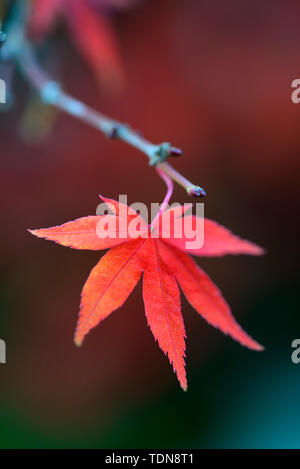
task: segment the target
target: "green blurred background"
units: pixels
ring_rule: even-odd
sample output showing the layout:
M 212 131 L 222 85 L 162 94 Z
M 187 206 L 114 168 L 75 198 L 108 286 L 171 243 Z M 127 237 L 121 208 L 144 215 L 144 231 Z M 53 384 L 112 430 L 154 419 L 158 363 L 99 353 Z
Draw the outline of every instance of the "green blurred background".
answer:
M 107 0 L 104 13 L 110 15 L 119 46 L 125 77 L 123 88 L 117 91 L 101 87 L 71 43 L 63 24 L 57 26 L 39 48 L 41 62 L 69 91 L 97 109 L 139 128 L 154 142 L 170 141 L 184 150 L 183 158 L 173 163 L 183 174 L 206 189 L 205 214 L 230 228 L 234 232 L 265 247 L 268 253 L 262 258 L 232 257 L 198 260 L 222 291 L 239 323 L 267 349 L 261 353 L 250 352 L 206 324 L 182 297 L 182 307 L 187 333 L 187 371 L 189 386 L 187 394 L 181 390 L 167 360 L 154 341 L 145 319 L 140 284 L 121 310 L 115 312 L 91 333 L 80 351 L 72 343 L 82 285 L 99 257 L 98 253 L 71 250 L 32 238 L 25 229 L 55 225 L 95 212 L 99 193 L 112 198 L 127 193 L 129 202 L 161 202 L 165 188 L 141 154 L 121 142 L 108 141 L 94 130 L 65 115 L 53 115 L 32 107 L 33 94 L 20 74 L 14 73 L 11 84 L 12 98 L 8 106 L 0 108 L 0 178 L 2 235 L 0 297 L 0 337 L 7 343 L 7 364 L 0 364 L 0 448 L 299 448 L 300 389 L 300 365 L 291 363 L 292 340 L 300 337 L 298 254 L 300 229 L 298 221 L 299 199 L 300 106 L 291 102 L 291 81 L 299 77 L 300 5 L 294 1 L 149 0 L 121 6 Z M 191 201 L 181 188 L 176 188 L 173 200 L 182 203 Z

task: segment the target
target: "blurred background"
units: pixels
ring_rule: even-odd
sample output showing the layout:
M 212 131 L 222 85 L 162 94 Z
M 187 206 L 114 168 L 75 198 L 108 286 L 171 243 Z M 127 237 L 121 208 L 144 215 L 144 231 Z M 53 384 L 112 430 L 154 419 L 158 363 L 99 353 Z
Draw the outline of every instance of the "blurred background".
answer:
M 291 362 L 291 341 L 300 337 L 298 254 L 300 230 L 298 219 L 299 200 L 300 106 L 291 102 L 291 81 L 299 77 L 300 7 L 299 1 L 177 0 L 75 0 L 88 8 L 97 22 L 103 47 L 99 56 L 86 48 L 84 24 L 79 25 L 65 0 L 65 11 L 44 11 L 46 1 L 35 2 L 26 23 L 27 32 L 45 69 L 75 96 L 112 117 L 129 123 L 155 142 L 170 141 L 185 152 L 173 165 L 187 177 L 206 189 L 205 215 L 229 227 L 232 231 L 265 247 L 268 253 L 262 258 L 244 256 L 197 260 L 223 292 L 241 326 L 267 348 L 262 354 L 247 350 L 205 323 L 182 297 L 182 308 L 187 334 L 187 372 L 189 387 L 187 393 L 182 392 L 167 360 L 155 342 L 145 320 L 140 283 L 124 306 L 91 332 L 81 350 L 72 345 L 81 288 L 102 253 L 72 250 L 33 238 L 26 229 L 56 225 L 95 212 L 99 193 L 112 198 L 127 193 L 129 202 L 161 202 L 165 188 L 142 154 L 119 141 L 110 141 L 78 120 L 44 107 L 10 58 L 1 64 L 0 76 L 8 82 L 8 103 L 0 106 L 0 151 L 1 231 L 0 336 L 7 343 L 7 364 L 0 365 L 0 448 L 300 448 L 299 405 L 300 366 Z M 0 9 L 3 21 L 13 16 L 10 7 L 16 2 L 2 0 Z M 177 186 L 172 200 L 183 203 L 192 200 Z

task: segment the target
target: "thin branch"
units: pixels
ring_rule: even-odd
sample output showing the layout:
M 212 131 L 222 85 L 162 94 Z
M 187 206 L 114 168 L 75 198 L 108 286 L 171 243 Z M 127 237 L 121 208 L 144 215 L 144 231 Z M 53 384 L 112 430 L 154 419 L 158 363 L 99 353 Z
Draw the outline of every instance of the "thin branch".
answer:
M 163 173 L 183 187 L 189 195 L 196 197 L 202 197 L 206 195 L 205 191 L 200 187 L 195 185 L 183 176 L 169 164 L 166 160 L 169 156 L 180 156 L 182 152 L 179 148 L 172 147 L 170 143 L 166 142 L 157 145 L 147 140 L 133 130 L 127 125 L 110 118 L 95 110 L 65 92 L 58 83 L 51 78 L 43 69 L 37 61 L 30 45 L 21 32 L 21 27 L 17 29 L 17 20 L 7 33 L 8 38 L 11 38 L 11 44 L 7 46 L 2 57 L 13 56 L 20 67 L 23 74 L 27 80 L 39 93 L 43 101 L 48 104 L 58 108 L 103 132 L 106 136 L 112 139 L 117 138 L 138 149 L 148 157 L 150 165 L 159 168 L 158 174 L 162 177 Z M 23 7 L 17 16 L 25 16 L 26 12 L 24 6 L 24 2 L 17 4 Z

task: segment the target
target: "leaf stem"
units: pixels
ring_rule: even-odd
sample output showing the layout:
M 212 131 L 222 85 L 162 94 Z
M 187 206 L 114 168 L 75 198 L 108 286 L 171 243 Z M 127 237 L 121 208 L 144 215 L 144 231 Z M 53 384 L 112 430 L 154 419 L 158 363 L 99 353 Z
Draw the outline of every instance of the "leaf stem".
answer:
M 164 181 L 167 187 L 167 192 L 158 212 L 153 220 L 151 224 L 153 228 L 157 220 L 160 216 L 166 209 L 168 205 L 170 199 L 172 195 L 174 186 L 173 183 L 172 179 L 159 167 L 157 167 L 156 170 L 159 175 Z

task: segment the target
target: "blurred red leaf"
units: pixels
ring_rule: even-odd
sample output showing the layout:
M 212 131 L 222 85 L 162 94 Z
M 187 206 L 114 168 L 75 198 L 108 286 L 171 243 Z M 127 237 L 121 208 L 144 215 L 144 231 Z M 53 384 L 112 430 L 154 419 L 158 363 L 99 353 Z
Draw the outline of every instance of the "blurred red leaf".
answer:
M 83 288 L 82 294 L 80 314 L 75 335 L 75 343 L 80 346 L 86 334 L 110 314 L 124 303 L 138 282 L 143 272 L 143 296 L 147 320 L 154 336 L 163 352 L 167 354 L 183 390 L 187 388 L 185 369 L 185 330 L 181 310 L 178 282 L 191 305 L 212 325 L 250 349 L 260 350 L 264 348 L 244 332 L 234 319 L 227 304 L 219 290 L 205 274 L 184 251 L 199 255 L 216 256 L 232 253 L 257 255 L 263 252 L 261 248 L 232 234 L 225 228 L 209 220 L 205 220 L 206 235 L 203 248 L 192 250 L 185 247 L 187 238 L 176 238 L 174 219 L 181 221 L 186 207 L 181 206 L 165 212 L 150 226 L 132 209 L 116 201 L 102 198 L 115 214 L 102 215 L 77 219 L 61 226 L 30 231 L 35 235 L 73 248 L 94 250 L 112 248 L 101 259 L 91 272 Z M 173 220 L 170 231 L 172 235 L 171 240 L 159 229 L 165 220 Z M 138 236 L 129 229 L 133 220 L 140 230 Z M 175 237 L 179 249 L 173 246 Z
M 29 33 L 36 37 L 42 38 L 49 33 L 50 30 L 53 26 L 60 9 L 63 1 L 59 0 L 33 0 L 31 6 L 31 13 L 29 21 Z
M 110 89 L 116 89 L 122 85 L 124 78 L 117 42 L 109 17 L 99 12 L 91 6 L 87 0 L 34 0 L 31 9 L 31 14 L 29 20 L 29 34 L 40 39 L 44 38 L 50 31 L 60 13 L 64 17 L 69 27 L 71 38 L 77 49 L 95 72 L 96 76 L 100 83 Z
M 102 15 L 98 15 L 86 3 L 81 0 L 64 0 L 66 4 L 66 14 L 71 33 L 71 37 L 75 45 L 89 64 L 102 84 L 112 87 L 118 87 L 123 82 L 123 73 L 116 38 L 112 27 L 109 18 Z

